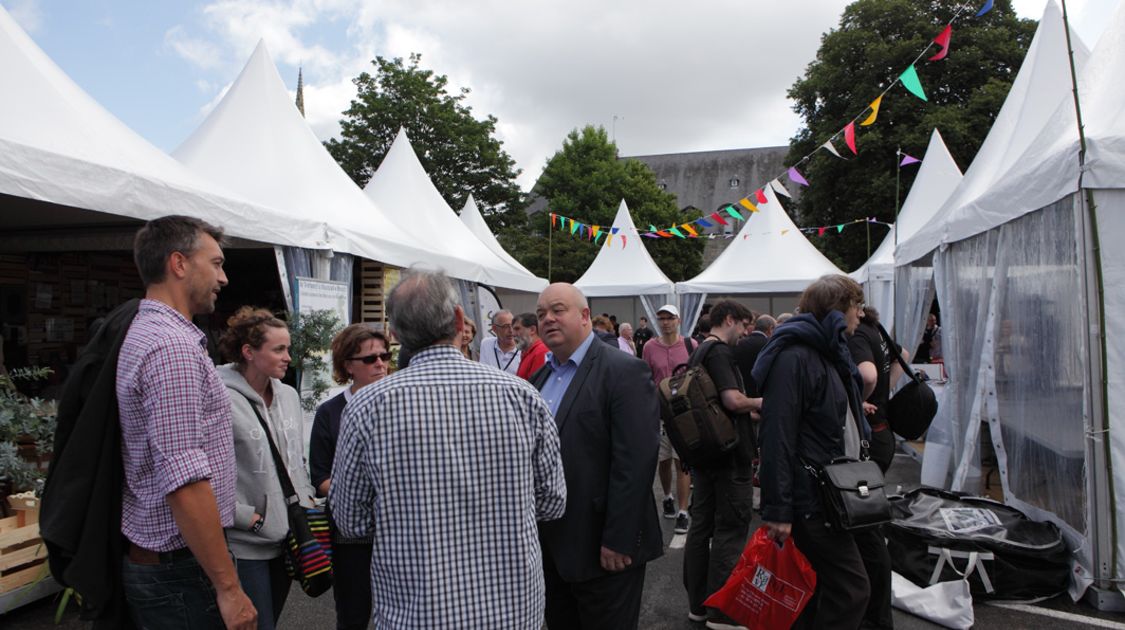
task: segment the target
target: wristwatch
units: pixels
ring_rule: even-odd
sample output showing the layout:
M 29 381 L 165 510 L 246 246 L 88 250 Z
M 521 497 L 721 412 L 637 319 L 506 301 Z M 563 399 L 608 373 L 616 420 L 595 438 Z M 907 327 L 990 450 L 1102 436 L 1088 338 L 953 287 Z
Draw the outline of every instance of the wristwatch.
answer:
M 264 525 L 264 516 L 260 516 L 250 527 L 249 531 L 257 533 L 261 530 Z

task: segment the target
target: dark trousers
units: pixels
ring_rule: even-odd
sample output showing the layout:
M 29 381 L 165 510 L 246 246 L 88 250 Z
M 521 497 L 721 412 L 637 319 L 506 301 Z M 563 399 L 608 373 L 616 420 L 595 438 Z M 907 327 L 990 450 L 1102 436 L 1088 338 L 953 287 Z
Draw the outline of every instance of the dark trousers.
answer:
M 866 570 L 853 534 L 827 530 L 823 516 L 816 515 L 811 518 L 796 517 L 792 526 L 792 534 L 797 547 L 807 558 L 817 575 L 817 582 L 814 595 L 792 628 L 812 630 L 855 630 L 860 627 L 868 604 L 870 588 Z
M 893 461 L 897 446 L 893 432 L 888 428 L 878 431 L 873 431 L 869 443 L 869 458 L 877 464 L 883 473 L 886 473 Z
M 274 630 L 291 588 L 292 580 L 286 572 L 284 555 L 268 560 L 237 560 L 237 570 L 242 589 L 258 611 L 258 630 Z
M 894 626 L 891 600 L 892 574 L 891 558 L 881 526 L 855 533 L 853 537 L 859 550 L 870 585 L 870 596 L 863 623 L 864 627 L 877 628 L 884 630 L 891 630 Z
M 704 611 L 703 601 L 723 586 L 737 563 L 748 539 L 752 517 L 753 485 L 749 467 L 733 466 L 715 469 L 692 469 L 694 487 L 690 507 L 691 521 L 684 549 L 683 580 L 688 596 L 690 610 L 700 614 Z
M 333 547 L 333 573 L 334 577 L 333 592 L 337 619 L 336 624 L 337 630 L 365 630 L 371 621 L 372 605 L 371 576 L 372 543 L 335 543 Z
M 564 581 L 557 572 L 548 552 L 544 550 L 543 557 L 546 597 L 546 625 L 549 630 L 635 630 L 639 622 L 639 616 L 646 565 L 634 566 L 624 571 L 581 582 L 569 583 Z
M 221 630 L 225 627 L 219 611 L 213 587 L 209 579 L 194 557 L 189 556 L 152 564 L 136 564 L 126 557 L 122 558 L 122 583 L 130 614 L 138 630 Z

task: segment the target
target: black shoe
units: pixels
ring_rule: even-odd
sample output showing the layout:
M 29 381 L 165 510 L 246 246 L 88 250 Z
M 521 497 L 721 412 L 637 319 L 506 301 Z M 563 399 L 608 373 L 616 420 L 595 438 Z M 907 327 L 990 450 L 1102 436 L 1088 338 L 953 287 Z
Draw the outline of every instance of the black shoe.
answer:
M 674 530 L 674 534 L 685 534 L 688 532 L 690 521 L 688 514 L 681 511 L 676 518 Z
M 714 611 L 708 618 L 706 622 L 706 627 L 710 630 L 747 630 L 747 628 L 723 614 Z
M 663 517 L 671 519 L 676 517 L 677 513 L 674 501 L 671 497 L 663 499 Z

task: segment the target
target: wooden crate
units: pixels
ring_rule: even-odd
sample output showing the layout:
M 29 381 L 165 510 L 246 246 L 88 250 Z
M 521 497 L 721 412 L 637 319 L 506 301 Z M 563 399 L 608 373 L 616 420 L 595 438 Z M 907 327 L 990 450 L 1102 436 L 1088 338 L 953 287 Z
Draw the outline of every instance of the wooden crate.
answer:
M 9 501 L 17 515 L 0 520 L 0 594 L 7 593 L 37 581 L 48 573 L 47 559 L 47 550 L 40 537 L 38 521 L 39 508 L 37 499 L 22 499 L 17 497 Z

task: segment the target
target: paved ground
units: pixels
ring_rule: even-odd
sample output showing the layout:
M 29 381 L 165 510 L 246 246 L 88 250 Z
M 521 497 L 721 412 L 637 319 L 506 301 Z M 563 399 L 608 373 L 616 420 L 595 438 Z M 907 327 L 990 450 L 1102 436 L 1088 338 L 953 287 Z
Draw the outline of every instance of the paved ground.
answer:
M 976 628 L 994 628 L 1006 630 L 1038 629 L 1065 630 L 1096 627 L 1125 630 L 1125 615 L 1098 612 L 1083 604 L 1072 604 L 1066 596 L 1036 605 L 1014 609 L 981 604 L 975 606 Z M 701 630 L 703 626 L 686 620 L 687 604 L 681 581 L 682 551 L 669 547 L 664 557 L 649 564 L 640 627 L 646 630 Z M 0 628 L 7 630 L 48 630 L 52 628 L 76 630 L 87 626 L 77 618 L 72 608 L 57 627 L 52 621 L 57 604 L 49 598 L 0 616 Z M 295 588 L 289 599 L 280 624 L 284 628 L 334 628 L 334 616 L 331 594 L 312 600 Z M 906 491 L 916 486 L 920 468 L 910 457 L 900 454 L 888 475 L 890 488 L 901 484 Z M 895 626 L 900 630 L 930 629 L 940 627 L 899 611 L 895 611 Z M 672 520 L 662 519 L 665 530 L 665 539 L 672 542 Z

